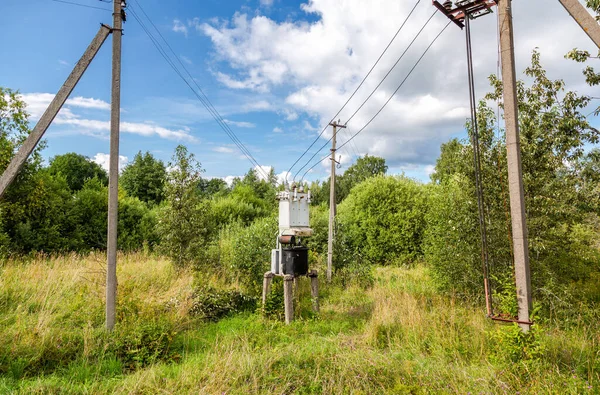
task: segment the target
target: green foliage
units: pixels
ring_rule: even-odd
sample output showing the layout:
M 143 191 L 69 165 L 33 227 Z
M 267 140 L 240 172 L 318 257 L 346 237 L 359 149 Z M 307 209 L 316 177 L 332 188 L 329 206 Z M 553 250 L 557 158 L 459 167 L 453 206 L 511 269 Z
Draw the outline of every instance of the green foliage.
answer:
M 326 255 L 327 253 L 328 234 L 329 224 L 329 207 L 324 204 L 319 205 L 311 205 L 310 210 L 310 224 L 313 231 L 313 235 L 306 239 L 306 246 L 313 252 Z
M 58 155 L 50 159 L 50 164 L 47 171 L 52 175 L 62 175 L 65 179 L 71 191 L 76 192 L 82 189 L 86 181 L 93 178 L 97 178 L 103 185 L 107 185 L 108 177 L 105 171 L 96 163 L 84 156 L 74 153 L 66 153 L 68 154 Z
M 428 211 L 426 215 L 426 229 L 424 239 L 424 250 L 426 262 L 431 266 L 434 279 L 440 288 L 446 290 L 458 290 L 462 292 L 478 292 L 483 285 L 479 244 L 477 209 L 473 185 L 469 179 L 459 174 L 447 177 L 446 181 L 440 185 L 435 185 L 428 188 Z M 434 176 L 439 178 L 440 171 Z
M 266 217 L 258 219 L 247 227 L 235 226 L 230 227 L 223 234 L 222 246 L 223 254 L 221 258 L 221 265 L 229 272 L 233 279 L 239 281 L 246 293 L 251 296 L 256 296 L 260 294 L 262 290 L 262 282 L 263 276 L 270 266 L 270 256 L 271 250 L 275 245 L 275 239 L 277 232 L 277 217 Z
M 528 332 L 523 332 L 517 323 L 510 325 L 500 326 L 495 329 L 488 332 L 489 339 L 491 346 L 491 359 L 498 363 L 506 363 L 508 364 L 520 362 L 529 363 L 540 363 L 546 351 L 545 347 L 541 340 L 540 328 L 534 324 Z
M 106 357 L 106 355 L 114 355 L 121 363 L 122 368 L 125 372 L 136 370 L 161 361 L 176 361 L 180 359 L 179 348 L 182 346 L 176 342 L 176 329 L 171 321 L 163 319 L 149 320 L 151 321 L 135 322 L 128 325 L 118 325 L 113 333 L 104 335 L 104 346 L 99 357 Z
M 261 308 L 261 312 L 264 317 L 275 320 L 280 321 L 284 321 L 284 289 L 283 280 L 280 278 L 273 278 L 271 285 L 271 292 L 267 295 L 266 302 Z
M 213 178 L 209 180 L 203 178 L 199 184 L 199 191 L 201 196 L 205 198 L 209 198 L 215 196 L 223 196 L 227 194 L 229 190 L 227 184 L 223 179 L 217 178 Z
M 202 261 L 204 249 L 208 240 L 210 221 L 208 217 L 207 204 L 201 202 L 197 190 L 202 170 L 194 155 L 188 152 L 186 147 L 179 145 L 176 149 L 172 160 L 169 164 L 170 171 L 167 178 L 166 191 L 167 203 L 161 210 L 159 215 L 158 230 L 162 238 L 161 248 L 164 253 L 171 257 L 175 265 L 180 268 L 192 263 L 199 265 Z
M 87 181 L 82 189 L 75 194 L 74 204 L 71 215 L 78 222 L 77 235 L 82 244 L 82 249 L 99 249 L 101 250 L 106 249 L 108 204 L 108 189 L 99 179 L 92 179 Z
M 244 183 L 238 183 L 232 190 L 230 194 L 224 197 L 218 197 L 212 200 L 210 204 L 210 209 L 213 221 L 216 227 L 221 227 L 233 223 L 240 222 L 247 225 L 254 221 L 255 219 L 266 216 L 274 212 L 275 192 L 267 198 L 261 198 L 252 186 Z
M 412 262 L 422 256 L 422 239 L 425 228 L 424 216 L 426 209 L 426 201 L 422 186 L 417 182 L 404 177 L 380 177 L 371 178 L 356 186 L 346 200 L 339 206 L 338 221 L 342 225 L 338 234 L 343 234 L 343 238 L 347 240 L 353 251 L 360 254 L 367 261 L 371 263 L 391 263 L 404 264 Z
M 165 185 L 167 174 L 165 166 L 163 162 L 154 158 L 154 156 L 148 152 L 142 155 L 141 151 L 135 155 L 134 160 L 125 167 L 120 177 L 120 184 L 129 196 L 135 197 L 144 202 L 155 205 L 161 203 L 165 195 Z
M 524 72 L 532 81 L 530 85 L 518 82 L 520 137 L 532 276 L 534 298 L 542 299 L 546 308 L 561 309 L 569 305 L 572 284 L 587 280 L 598 267 L 595 249 L 587 234 L 580 225 L 598 216 L 593 212 L 598 200 L 592 191 L 596 186 L 585 169 L 593 169 L 594 160 L 585 154 L 586 145 L 598 143 L 599 132 L 590 126 L 581 112 L 589 102 L 589 98 L 565 91 L 563 80 L 550 80 L 541 64 L 539 53 L 533 52 L 531 66 Z M 431 190 L 425 242 L 426 260 L 431 263 L 434 276 L 441 288 L 458 292 L 479 294 L 482 288 L 480 240 L 476 197 L 474 187 L 473 160 L 472 149 L 468 141 L 453 140 L 443 146 L 432 178 L 435 183 Z M 488 236 L 488 247 L 495 299 L 500 300 L 513 291 L 510 225 L 505 141 L 499 130 L 495 136 L 496 122 L 493 110 L 482 102 L 478 109 L 478 123 L 480 134 L 481 163 Z M 492 75 L 491 80 L 494 92 L 487 95 L 487 99 L 498 100 L 502 97 L 502 84 Z
M 72 238 L 76 223 L 73 218 L 68 215 L 73 205 L 73 200 L 65 179 L 60 176 L 54 177 L 46 171 L 37 171 L 29 176 L 27 181 L 17 182 L 12 185 L 7 192 L 1 205 L 4 218 L 4 228 L 11 240 L 11 253 L 25 253 L 31 251 L 43 251 L 47 252 L 62 251 L 67 251 L 78 247 L 77 240 Z
M 216 321 L 228 315 L 241 312 L 254 310 L 256 308 L 257 298 L 251 297 L 235 290 L 218 289 L 208 285 L 204 285 L 195 289 L 192 299 L 192 305 L 189 312 L 192 315 L 208 321 Z
M 341 203 L 350 193 L 353 187 L 370 178 L 386 174 L 388 167 L 385 162 L 385 159 L 380 157 L 366 155 L 357 159 L 356 163 L 352 164 L 342 175 L 336 175 L 336 190 L 335 192 L 337 204 Z M 310 187 L 312 195 L 312 200 L 315 205 L 319 205 L 325 203 L 329 206 L 330 196 L 330 180 L 329 179 L 321 184 L 317 181 L 312 183 Z
M 157 210 L 151 210 L 143 202 L 136 198 L 130 197 L 125 197 L 119 200 L 118 246 L 120 250 L 127 251 L 132 251 L 141 250 L 145 242 L 148 247 L 153 247 L 158 244 L 159 239 L 159 235 L 156 230 L 157 220 Z

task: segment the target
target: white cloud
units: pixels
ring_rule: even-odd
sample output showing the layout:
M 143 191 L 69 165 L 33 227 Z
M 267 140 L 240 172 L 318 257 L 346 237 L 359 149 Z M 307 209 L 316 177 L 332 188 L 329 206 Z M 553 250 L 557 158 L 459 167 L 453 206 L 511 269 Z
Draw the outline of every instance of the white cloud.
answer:
M 257 126 L 253 123 L 249 122 L 237 121 L 233 121 L 225 119 L 224 122 L 227 124 L 242 128 L 253 128 Z
M 425 172 L 427 176 L 431 176 L 434 172 L 435 170 L 435 166 L 433 165 L 428 165 L 426 166 L 425 167 Z
M 60 60 L 59 58 L 58 63 L 61 65 L 66 66 L 70 66 L 70 63 L 66 62 L 68 61 Z
M 276 175 L 278 184 L 284 184 L 286 181 L 290 183 L 293 177 L 292 173 L 287 171 L 285 171 Z
M 239 178 L 240 177 L 230 175 L 230 176 L 223 177 L 223 179 L 227 184 L 230 188 L 231 187 L 235 178 Z
M 274 108 L 273 107 L 268 101 L 264 100 L 258 100 L 260 101 L 250 102 L 248 103 L 243 106 L 244 111 L 250 112 L 253 111 L 266 111 L 271 110 Z
M 83 129 L 80 133 L 101 137 L 110 131 L 110 122 L 94 119 L 90 119 L 82 118 L 78 115 L 74 114 L 71 107 L 96 110 L 110 110 L 110 104 L 99 99 L 80 97 L 76 97 L 67 100 L 65 104 L 57 116 L 52 122 L 57 125 L 67 125 Z M 197 142 L 196 138 L 190 134 L 190 128 L 176 129 L 169 129 L 150 123 L 121 122 L 121 132 L 136 134 L 144 136 L 156 136 L 167 139 L 180 141 Z M 48 93 L 30 93 L 21 95 L 22 99 L 27 103 L 27 110 L 31 115 L 32 120 L 38 120 L 47 108 L 55 95 Z
M 86 108 L 93 109 L 110 110 L 111 106 L 110 103 L 104 101 L 99 99 L 79 97 L 75 97 L 71 99 L 67 100 L 66 105 L 71 106 Z
M 101 166 L 102 168 L 108 172 L 109 170 L 110 155 L 105 153 L 97 153 L 92 160 L 94 162 Z M 127 165 L 128 161 L 128 157 L 119 155 L 119 171 L 123 171 L 121 170 Z
M 273 130 L 274 133 L 282 133 L 283 131 L 284 130 L 279 127 L 275 127 Z
M 259 166 L 254 166 L 254 169 L 259 180 L 267 180 L 267 176 L 268 176 L 273 168 L 272 166 L 268 166 L 263 165 Z
M 380 0 L 374 3 L 360 0 L 310 0 L 299 7 L 313 22 L 298 18 L 278 22 L 263 15 L 236 13 L 229 21 L 218 20 L 196 25 L 199 31 L 211 39 L 215 49 L 215 59 L 227 65 L 220 70 L 217 66 L 215 73 L 220 82 L 232 89 L 271 93 L 279 97 L 272 103 L 283 103 L 274 110 L 287 121 L 294 121 L 302 114 L 318 121 L 317 129 L 321 130 L 346 100 L 373 64 L 412 6 L 411 2 Z M 469 117 L 464 32 L 453 25 L 447 29 L 389 104 L 380 114 L 353 142 L 357 151 L 385 157 L 391 165 L 415 165 L 421 168 L 432 165 L 439 152 L 440 144 L 464 129 L 465 118 Z M 593 44 L 557 2 L 550 4 L 545 0 L 530 0 L 526 2 L 514 2 L 516 56 L 519 73 L 528 65 L 533 48 L 540 47 L 543 63 L 551 78 L 564 78 L 568 84 L 576 84 L 575 89 L 582 86 L 581 66 L 564 59 L 563 55 L 574 46 L 594 52 Z M 347 125 L 352 135 L 362 128 L 390 97 L 426 47 L 448 21 L 441 13 L 435 17 L 403 59 L 364 107 Z M 429 2 L 421 2 L 406 26 L 360 90 L 338 117 L 345 123 L 387 72 L 434 9 Z M 487 76 L 497 71 L 496 18 L 494 14 L 477 20 L 472 24 L 477 99 L 489 90 Z M 332 137 L 330 128 L 323 134 L 323 140 Z
M 275 0 L 260 0 L 261 7 L 262 6 L 264 6 L 269 7 L 273 5 L 274 1 Z
M 179 33 L 183 33 L 187 38 L 188 33 L 188 29 L 185 24 L 183 24 L 180 20 L 176 19 L 173 21 L 173 25 L 172 29 L 173 31 Z
M 180 57 L 183 61 L 189 65 L 191 65 L 194 63 L 189 58 L 183 55 L 180 56 Z
M 231 154 L 237 151 L 236 150 L 232 148 L 224 146 L 214 147 L 213 151 L 221 153 L 230 154 Z
M 30 115 L 32 120 L 38 120 L 44 113 L 55 96 L 54 94 L 48 93 L 27 93 L 21 95 L 22 100 L 26 102 L 27 106 L 27 110 Z M 70 107 L 76 107 L 88 109 L 106 110 L 110 110 L 110 104 L 100 99 L 86 98 L 78 96 L 67 100 L 59 113 L 61 116 L 73 117 Z

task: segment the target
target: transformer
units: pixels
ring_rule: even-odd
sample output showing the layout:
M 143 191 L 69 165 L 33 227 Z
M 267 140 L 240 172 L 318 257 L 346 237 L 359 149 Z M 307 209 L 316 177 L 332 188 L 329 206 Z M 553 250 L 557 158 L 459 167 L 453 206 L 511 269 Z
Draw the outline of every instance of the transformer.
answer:
M 311 200 L 310 191 L 305 193 L 301 185 L 298 189 L 294 184 L 291 191 L 287 190 L 279 192 L 276 197 L 279 202 L 279 229 L 276 244 L 276 248 L 272 250 L 271 259 L 271 272 L 275 275 L 289 275 L 299 276 L 308 274 L 308 248 L 301 245 L 301 238 L 311 236 L 314 231 L 310 228 L 309 219 L 309 208 Z

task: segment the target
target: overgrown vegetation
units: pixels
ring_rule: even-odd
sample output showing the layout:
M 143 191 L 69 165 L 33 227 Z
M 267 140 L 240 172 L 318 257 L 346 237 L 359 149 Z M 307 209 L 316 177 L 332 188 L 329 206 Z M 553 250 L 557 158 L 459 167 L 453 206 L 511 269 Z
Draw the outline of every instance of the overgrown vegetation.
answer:
M 119 256 L 120 287 L 117 329 L 112 334 L 103 331 L 103 292 L 102 253 L 86 256 L 38 257 L 27 262 L 7 261 L 0 268 L 0 323 L 3 335 L 0 339 L 0 393 L 247 393 L 348 393 L 348 389 L 364 394 L 441 393 L 594 393 L 600 384 L 597 316 L 592 321 L 579 314 L 580 321 L 566 328 L 548 321 L 526 336 L 513 326 L 497 325 L 485 320 L 478 305 L 469 300 L 439 294 L 425 265 L 408 268 L 384 267 L 375 270 L 372 285 L 365 288 L 353 282 L 322 284 L 321 315 L 311 316 L 308 281 L 301 281 L 301 302 L 294 324 L 287 326 L 277 319 L 279 291 L 272 294 L 270 319 L 236 304 L 235 287 L 225 292 L 219 275 L 206 277 L 204 287 L 197 289 L 192 270 L 176 271 L 169 260 L 141 254 Z M 196 297 L 201 289 L 213 296 Z M 281 285 L 277 278 L 273 288 Z
M 548 78 L 536 51 L 525 73 L 531 84 L 519 83 L 520 131 L 536 325 L 527 335 L 514 326 L 486 322 L 481 309 L 482 278 L 480 242 L 470 140 L 454 139 L 443 145 L 430 184 L 399 176 L 387 176 L 385 159 L 363 156 L 338 178 L 338 210 L 334 251 L 334 281 L 321 284 L 321 314 L 312 313 L 307 281 L 301 283 L 294 325 L 282 326 L 282 282 L 276 278 L 265 306 L 258 307 L 262 281 L 277 232 L 276 178 L 273 169 L 265 180 L 251 170 L 229 186 L 219 179 L 204 179 L 201 164 L 184 146 L 178 146 L 168 166 L 148 153 L 141 153 L 124 169 L 119 194 L 119 250 L 118 327 L 110 334 L 103 327 L 107 194 L 106 173 L 89 159 L 73 153 L 56 156 L 44 167 L 38 147 L 0 203 L 0 392 L 35 393 L 155 393 L 159 392 L 262 393 L 365 393 L 486 392 L 493 393 L 596 393 L 600 387 L 600 358 L 597 305 L 600 301 L 600 151 L 596 148 L 600 135 L 581 112 L 591 102 L 588 97 L 565 91 L 564 82 Z M 501 100 L 501 83 L 491 76 L 492 92 L 479 104 L 478 119 L 494 304 L 498 313 L 513 317 L 516 312 L 504 137 L 490 103 Z M 25 106 L 16 92 L 0 87 L 0 170 L 4 169 L 29 132 Z M 324 273 L 327 251 L 329 181 L 312 183 L 311 225 L 315 234 L 308 239 L 310 267 Z M 590 56 L 575 51 L 568 56 L 585 62 Z M 587 82 L 595 86 L 593 71 L 586 71 Z

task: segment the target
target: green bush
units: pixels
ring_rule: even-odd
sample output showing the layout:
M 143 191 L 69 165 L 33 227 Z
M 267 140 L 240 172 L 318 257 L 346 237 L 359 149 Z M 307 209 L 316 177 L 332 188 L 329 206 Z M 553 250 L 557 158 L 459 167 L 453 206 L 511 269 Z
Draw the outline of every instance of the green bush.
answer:
M 425 224 L 426 201 L 422 185 L 415 181 L 405 177 L 381 176 L 368 179 L 354 187 L 349 195 L 339 207 L 338 212 L 338 228 L 337 235 L 345 240 L 350 250 L 359 254 L 366 262 L 385 264 L 406 264 L 422 257 L 422 241 Z
M 257 220 L 247 227 L 242 229 L 241 231 L 233 241 L 232 248 L 232 261 L 229 266 L 232 271 L 240 282 L 245 288 L 246 292 L 251 295 L 259 295 L 262 291 L 262 281 L 264 273 L 270 268 L 270 261 L 271 249 L 274 248 L 277 232 L 277 217 L 265 217 Z
M 424 239 L 425 260 L 430 265 L 434 279 L 439 287 L 444 290 L 455 290 L 461 292 L 481 290 L 483 282 L 479 241 L 478 222 L 476 211 L 476 203 L 469 180 L 457 174 L 445 183 L 440 185 L 434 185 L 429 188 L 429 209 L 426 215 L 427 226 Z
M 238 282 L 242 285 L 244 292 L 251 296 L 256 296 L 261 293 L 263 276 L 270 266 L 270 252 L 275 246 L 277 231 L 277 217 L 266 217 L 258 219 L 245 228 L 240 223 L 232 224 L 220 232 L 218 256 L 215 252 L 215 261 L 217 255 L 221 268 L 229 274 L 229 279 L 233 282 Z
M 489 343 L 491 344 L 491 356 L 493 361 L 510 364 L 518 362 L 532 363 L 541 360 L 544 355 L 546 348 L 541 340 L 541 329 L 537 326 L 532 326 L 528 332 L 523 332 L 517 323 L 510 325 L 500 326 L 488 332 Z
M 96 358 L 103 359 L 113 355 L 120 361 L 125 371 L 132 371 L 160 361 L 176 361 L 180 359 L 179 351 L 182 345 L 177 340 L 175 326 L 171 321 L 163 318 L 155 320 L 137 320 L 128 324 L 124 323 L 118 325 L 113 333 L 105 335 L 105 342 L 104 347 L 96 349 Z
M 192 315 L 210 321 L 216 321 L 230 314 L 256 309 L 257 299 L 246 295 L 236 290 L 231 290 L 219 289 L 209 286 L 203 286 L 196 289 L 192 297 L 192 306 L 188 312 Z

